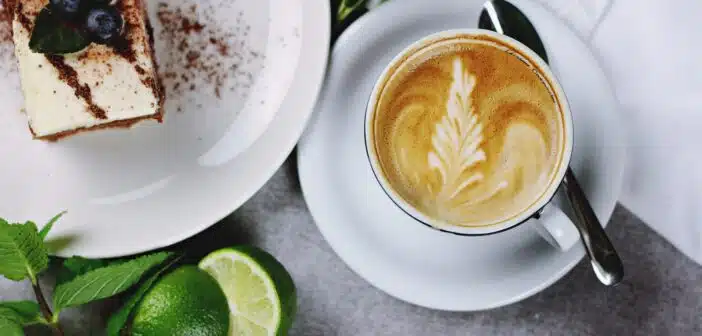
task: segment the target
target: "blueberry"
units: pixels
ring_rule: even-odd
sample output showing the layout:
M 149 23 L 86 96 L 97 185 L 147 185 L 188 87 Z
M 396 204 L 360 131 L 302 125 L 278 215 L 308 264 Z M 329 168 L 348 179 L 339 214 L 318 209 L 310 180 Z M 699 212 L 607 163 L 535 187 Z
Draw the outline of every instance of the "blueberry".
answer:
M 79 11 L 81 4 L 81 0 L 50 0 L 50 4 L 52 8 L 61 13 L 66 14 L 70 16 L 75 15 Z
M 87 15 L 85 23 L 85 28 L 96 42 L 105 42 L 112 39 L 120 34 L 123 26 L 123 19 L 119 12 L 114 7 L 100 7 L 98 8 L 91 9 Z

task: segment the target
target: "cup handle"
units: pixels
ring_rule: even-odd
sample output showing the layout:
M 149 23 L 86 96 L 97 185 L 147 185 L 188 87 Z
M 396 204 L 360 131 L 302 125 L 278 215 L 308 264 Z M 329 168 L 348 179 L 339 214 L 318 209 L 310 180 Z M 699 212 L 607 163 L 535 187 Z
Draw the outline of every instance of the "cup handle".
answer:
M 568 216 L 563 211 L 553 204 L 547 204 L 543 209 L 538 218 L 533 219 L 537 231 L 548 243 L 562 251 L 566 251 L 573 247 L 580 239 L 580 235 L 577 229 Z

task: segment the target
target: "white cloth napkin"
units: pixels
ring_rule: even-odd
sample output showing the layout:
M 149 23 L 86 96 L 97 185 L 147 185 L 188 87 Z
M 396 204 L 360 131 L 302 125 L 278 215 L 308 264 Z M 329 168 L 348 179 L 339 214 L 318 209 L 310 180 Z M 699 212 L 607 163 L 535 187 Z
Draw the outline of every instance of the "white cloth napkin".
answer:
M 593 34 L 591 43 L 600 54 L 616 90 L 629 131 L 630 158 L 627 182 L 621 201 L 653 228 L 695 261 L 702 263 L 702 151 L 699 147 L 702 143 L 702 51 L 700 44 L 702 40 L 702 0 L 661 1 L 651 0 L 613 0 L 611 8 Z
M 619 99 L 628 137 L 629 157 L 625 185 L 620 201 L 650 226 L 693 260 L 702 265 L 702 132 L 702 22 L 699 18 L 702 13 L 702 0 L 539 0 L 571 24 L 591 45 L 602 61 Z

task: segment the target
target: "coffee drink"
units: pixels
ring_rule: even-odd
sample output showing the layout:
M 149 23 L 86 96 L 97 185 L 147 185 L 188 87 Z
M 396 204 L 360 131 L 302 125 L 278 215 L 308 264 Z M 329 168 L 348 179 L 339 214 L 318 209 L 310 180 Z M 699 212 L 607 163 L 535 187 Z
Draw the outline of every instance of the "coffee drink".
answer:
M 545 197 L 547 189 L 557 181 L 566 148 L 564 106 L 554 92 L 552 80 L 531 58 L 508 43 L 487 35 L 475 34 L 460 34 L 437 39 L 408 52 L 388 70 L 388 74 L 378 84 L 377 96 L 371 103 L 368 125 L 369 152 L 376 157 L 379 174 L 403 200 L 425 216 L 458 226 L 481 227 L 498 224 L 518 216 Z

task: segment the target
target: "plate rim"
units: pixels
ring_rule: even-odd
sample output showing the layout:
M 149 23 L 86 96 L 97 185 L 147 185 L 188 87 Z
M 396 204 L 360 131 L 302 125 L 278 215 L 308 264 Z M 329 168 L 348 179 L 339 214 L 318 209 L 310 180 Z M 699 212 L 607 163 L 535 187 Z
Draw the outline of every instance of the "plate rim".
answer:
M 573 258 L 564 266 L 544 279 L 539 285 L 528 289 L 519 294 L 503 300 L 497 300 L 488 305 L 483 305 L 479 308 L 456 309 L 420 303 L 398 295 L 378 286 L 372 281 L 366 277 L 347 261 L 345 256 L 339 254 L 318 224 L 318 216 L 308 204 L 308 209 L 318 229 L 335 254 L 341 259 L 347 268 L 379 291 L 403 302 L 419 307 L 448 312 L 478 312 L 492 310 L 524 300 L 540 292 L 549 287 L 569 273 L 585 256 L 585 252 L 581 249 L 577 258 Z M 587 41 L 573 29 L 571 25 L 547 7 L 535 1 L 527 0 L 517 0 L 517 5 L 526 2 L 546 12 L 562 25 L 590 51 L 590 55 L 604 76 L 604 81 L 613 99 L 613 105 L 618 111 L 622 109 L 609 75 L 603 66 L 601 58 Z M 352 35 L 375 16 L 381 16 L 378 8 L 360 18 L 350 25 L 338 38 L 330 54 L 330 62 L 333 62 L 334 55 L 339 54 L 338 48 Z M 621 167 L 617 172 L 613 173 L 621 183 L 613 189 L 620 196 L 623 189 L 623 176 L 628 165 L 628 153 L 624 142 L 625 130 L 613 136 L 621 140 L 619 153 L 621 157 Z M 307 205 L 309 190 L 305 186 L 303 174 L 305 170 L 302 163 L 305 159 L 305 144 L 307 136 L 307 131 L 302 137 L 297 155 L 298 169 L 298 177 L 303 196 Z M 614 117 L 619 125 L 624 125 L 621 113 L 617 113 Z M 603 222 L 603 226 L 607 227 L 614 211 L 607 213 L 607 220 Z M 619 203 L 619 196 L 615 200 L 614 209 Z M 314 120 L 308 124 L 308 129 L 314 124 Z M 330 80 L 328 74 L 325 83 Z M 315 109 L 314 114 L 320 112 Z
M 98 248 L 87 249 L 83 247 L 78 249 L 82 257 L 91 258 L 116 258 L 129 256 L 169 247 L 188 239 L 208 229 L 237 210 L 267 183 L 290 155 L 306 129 L 323 86 L 329 62 L 331 33 L 331 7 L 328 0 L 305 0 L 300 2 L 301 6 L 302 24 L 300 30 L 301 46 L 298 64 L 290 88 L 285 94 L 280 107 L 264 132 L 260 135 L 243 151 L 238 156 L 254 151 L 268 151 L 266 155 L 257 159 L 255 165 L 267 169 L 254 169 L 259 173 L 247 177 L 251 182 L 247 183 L 248 188 L 242 188 L 233 199 L 221 202 L 219 206 L 212 206 L 209 218 L 203 218 L 187 230 L 182 230 L 176 234 L 165 235 L 149 244 L 118 249 L 113 248 L 102 250 Z M 71 248 L 51 252 L 54 257 L 69 257 L 76 254 Z M 286 120 L 290 119 L 298 121 L 294 124 L 286 123 L 284 129 L 289 131 L 283 134 L 274 132 L 276 127 L 281 128 L 281 118 Z M 275 142 L 275 150 L 266 150 L 266 146 L 270 147 L 269 142 Z M 292 111 L 282 114 L 288 118 L 281 117 L 281 111 Z

